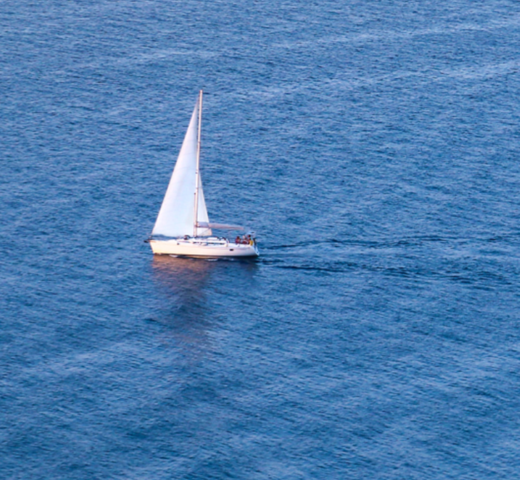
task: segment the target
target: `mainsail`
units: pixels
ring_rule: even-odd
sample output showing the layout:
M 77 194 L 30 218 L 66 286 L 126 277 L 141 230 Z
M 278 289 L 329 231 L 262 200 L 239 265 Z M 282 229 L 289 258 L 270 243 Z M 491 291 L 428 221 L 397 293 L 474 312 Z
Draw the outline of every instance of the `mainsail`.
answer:
M 171 178 L 151 236 L 179 237 L 186 235 L 192 235 L 195 231 L 197 236 L 210 236 L 212 233 L 210 228 L 195 228 L 195 223 L 209 226 L 209 220 L 203 192 L 200 171 L 197 176 L 197 156 L 198 128 L 200 101 L 199 99 L 196 104 Z M 198 200 L 198 208 L 194 208 L 197 177 L 199 186 L 197 194 Z M 195 212 L 197 212 L 197 218 L 195 222 Z

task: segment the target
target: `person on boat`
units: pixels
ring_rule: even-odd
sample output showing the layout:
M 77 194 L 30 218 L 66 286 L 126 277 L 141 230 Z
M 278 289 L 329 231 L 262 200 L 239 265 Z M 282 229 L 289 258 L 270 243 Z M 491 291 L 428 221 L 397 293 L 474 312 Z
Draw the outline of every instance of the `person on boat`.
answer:
M 241 243 L 241 240 L 239 235 L 237 235 L 237 238 L 236 236 L 235 242 L 237 245 Z

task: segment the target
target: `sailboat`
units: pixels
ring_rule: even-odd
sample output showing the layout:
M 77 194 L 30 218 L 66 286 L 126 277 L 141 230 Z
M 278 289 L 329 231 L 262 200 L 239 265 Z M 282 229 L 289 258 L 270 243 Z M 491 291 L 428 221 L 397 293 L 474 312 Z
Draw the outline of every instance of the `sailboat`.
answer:
M 200 172 L 201 132 L 202 108 L 203 93 L 201 89 L 174 169 L 156 221 L 151 236 L 147 241 L 150 245 L 154 254 L 196 257 L 257 257 L 259 253 L 254 234 L 239 235 L 233 240 L 213 235 L 212 229 L 235 230 L 245 231 L 244 227 L 233 225 L 214 223 L 210 223 L 204 196 Z

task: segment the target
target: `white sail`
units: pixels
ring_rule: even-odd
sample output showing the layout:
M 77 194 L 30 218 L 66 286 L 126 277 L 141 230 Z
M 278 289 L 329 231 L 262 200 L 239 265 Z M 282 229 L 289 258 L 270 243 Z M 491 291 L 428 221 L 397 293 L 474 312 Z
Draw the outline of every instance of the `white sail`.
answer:
M 197 228 L 197 236 L 212 236 L 212 230 L 207 227 L 210 223 L 203 192 L 201 177 L 199 172 L 199 184 L 198 203 L 198 207 L 197 224 L 206 225 L 205 227 L 201 228 Z
M 153 230 L 152 235 L 160 235 L 170 237 L 178 237 L 186 235 L 193 235 L 195 222 L 195 210 L 194 206 L 196 181 L 198 128 L 199 102 L 197 102 L 194 109 L 179 155 Z M 199 174 L 199 184 L 197 216 L 197 221 L 208 224 L 209 220 L 203 193 L 201 180 Z M 213 232 L 208 228 L 197 228 L 197 236 L 209 236 Z

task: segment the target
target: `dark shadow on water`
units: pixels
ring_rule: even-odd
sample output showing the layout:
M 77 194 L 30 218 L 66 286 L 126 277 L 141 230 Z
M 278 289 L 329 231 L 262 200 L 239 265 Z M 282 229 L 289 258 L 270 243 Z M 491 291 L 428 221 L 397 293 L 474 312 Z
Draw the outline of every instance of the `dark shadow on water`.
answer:
M 258 268 L 257 262 L 253 260 L 213 259 L 199 259 L 164 256 L 157 256 L 153 257 L 152 268 L 153 278 L 164 301 L 160 309 L 158 321 L 166 327 L 164 342 L 169 344 L 174 343 L 179 347 L 182 353 L 198 356 L 202 353 L 212 351 L 209 333 L 221 319 L 226 317 L 221 302 L 218 311 L 212 301 L 213 293 L 227 288 L 234 289 L 233 285 L 243 286 L 251 283 Z

